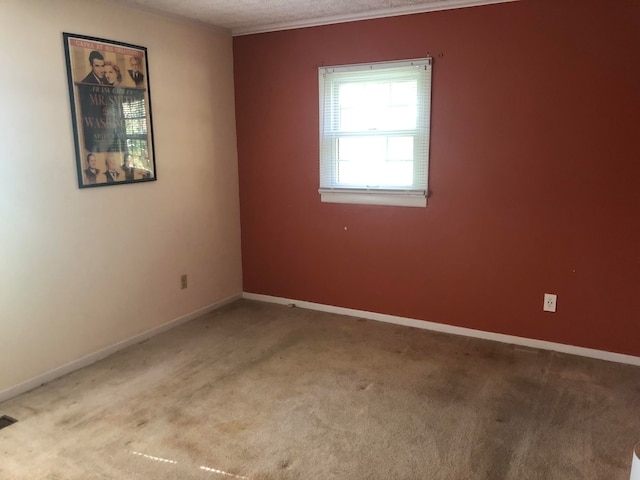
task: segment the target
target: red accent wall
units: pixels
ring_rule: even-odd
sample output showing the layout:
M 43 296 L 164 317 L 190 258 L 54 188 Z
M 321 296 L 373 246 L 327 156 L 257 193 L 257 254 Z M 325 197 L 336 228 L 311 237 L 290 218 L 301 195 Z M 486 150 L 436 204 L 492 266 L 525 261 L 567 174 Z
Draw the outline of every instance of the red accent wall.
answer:
M 240 184 L 244 291 L 409 317 L 447 324 L 640 356 L 640 2 L 636 0 L 526 0 L 510 3 L 253 35 L 233 38 Z M 322 204 L 319 195 L 317 66 L 423 57 L 434 56 L 429 200 L 427 208 Z M 542 312 L 543 293 L 558 293 L 558 313 Z

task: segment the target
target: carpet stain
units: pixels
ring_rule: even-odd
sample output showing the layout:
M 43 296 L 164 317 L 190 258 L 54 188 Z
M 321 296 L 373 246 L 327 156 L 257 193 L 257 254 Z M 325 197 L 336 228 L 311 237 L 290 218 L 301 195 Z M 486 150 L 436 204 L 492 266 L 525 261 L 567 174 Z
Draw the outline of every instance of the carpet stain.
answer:
M 202 420 L 198 417 L 183 413 L 178 408 L 172 407 L 170 411 L 165 413 L 167 419 L 169 423 L 175 425 L 179 427 L 183 427 L 196 426 L 202 423 Z
M 244 431 L 248 428 L 249 424 L 237 421 L 228 421 L 230 422 L 218 423 L 217 428 L 223 432 L 229 434 L 235 434 Z
M 362 384 L 358 386 L 358 389 L 364 391 L 372 389 L 375 385 L 374 383 L 370 383 L 366 384 Z
M 195 460 L 205 458 L 206 454 L 205 448 L 201 442 L 197 439 L 191 440 L 183 438 L 177 437 L 172 439 L 167 443 L 180 452 L 186 453 L 190 458 Z

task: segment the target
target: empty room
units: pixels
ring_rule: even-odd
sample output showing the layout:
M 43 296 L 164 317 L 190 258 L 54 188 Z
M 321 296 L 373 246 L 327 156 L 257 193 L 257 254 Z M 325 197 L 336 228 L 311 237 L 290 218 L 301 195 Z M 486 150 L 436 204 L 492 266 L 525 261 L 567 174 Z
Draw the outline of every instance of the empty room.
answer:
M 640 0 L 561 0 L 0 0 L 0 480 L 175 479 L 323 480 L 328 479 L 640 480 Z

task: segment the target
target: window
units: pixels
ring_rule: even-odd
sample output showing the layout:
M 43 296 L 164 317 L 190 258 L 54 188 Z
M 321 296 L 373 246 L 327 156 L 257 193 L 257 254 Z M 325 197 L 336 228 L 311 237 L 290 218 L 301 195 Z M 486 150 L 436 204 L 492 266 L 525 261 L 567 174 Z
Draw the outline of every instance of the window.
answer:
M 126 151 L 130 153 L 133 161 L 133 167 L 142 171 L 151 172 L 147 140 L 148 136 L 145 100 L 140 98 L 122 104 L 126 133 Z
M 416 206 L 426 206 L 429 142 L 431 75 L 431 58 L 413 60 L 319 68 L 320 125 L 320 193 L 323 202 Z

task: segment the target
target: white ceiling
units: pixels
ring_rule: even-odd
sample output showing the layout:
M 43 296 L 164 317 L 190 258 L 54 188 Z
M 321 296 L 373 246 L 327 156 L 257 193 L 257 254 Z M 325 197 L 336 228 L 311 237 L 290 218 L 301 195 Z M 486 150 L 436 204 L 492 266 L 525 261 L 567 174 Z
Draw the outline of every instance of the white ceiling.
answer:
M 233 34 L 238 35 L 288 29 L 316 25 L 423 12 L 475 6 L 494 3 L 499 3 L 518 0 L 102 0 L 110 3 L 117 4 L 137 9 L 179 17 L 206 23 L 210 25 L 232 30 Z

